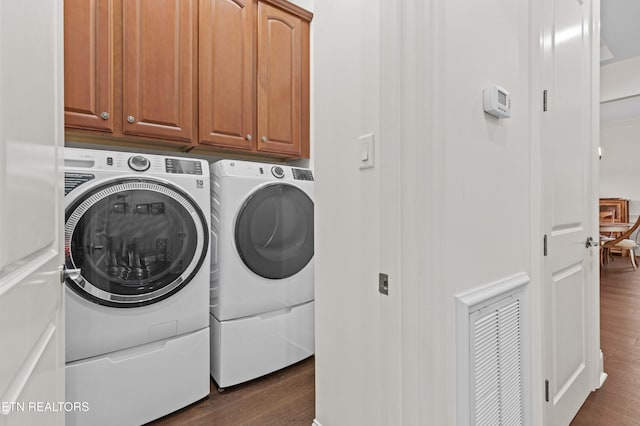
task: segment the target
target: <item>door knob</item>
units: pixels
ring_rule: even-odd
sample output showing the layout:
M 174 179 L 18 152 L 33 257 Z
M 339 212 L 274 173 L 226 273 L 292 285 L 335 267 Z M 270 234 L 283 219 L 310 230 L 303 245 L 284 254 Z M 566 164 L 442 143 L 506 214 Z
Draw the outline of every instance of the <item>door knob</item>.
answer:
M 586 248 L 597 246 L 599 245 L 599 242 L 595 241 L 590 235 L 587 239 L 585 244 Z

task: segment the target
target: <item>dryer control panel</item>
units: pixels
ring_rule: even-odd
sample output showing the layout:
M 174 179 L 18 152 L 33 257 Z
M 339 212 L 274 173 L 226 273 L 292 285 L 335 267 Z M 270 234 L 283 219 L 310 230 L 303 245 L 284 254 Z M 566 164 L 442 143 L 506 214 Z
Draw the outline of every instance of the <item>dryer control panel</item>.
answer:
M 312 173 L 312 171 L 308 169 L 304 169 L 292 168 L 291 171 L 292 169 L 293 176 L 295 180 L 300 180 L 313 181 L 314 179 Z
M 237 160 L 219 160 L 210 167 L 213 174 L 220 178 L 227 177 L 240 177 L 264 179 L 266 181 L 303 181 L 314 182 L 314 177 L 311 169 L 295 167 L 286 165 L 252 162 Z M 303 182 L 298 183 L 303 185 Z

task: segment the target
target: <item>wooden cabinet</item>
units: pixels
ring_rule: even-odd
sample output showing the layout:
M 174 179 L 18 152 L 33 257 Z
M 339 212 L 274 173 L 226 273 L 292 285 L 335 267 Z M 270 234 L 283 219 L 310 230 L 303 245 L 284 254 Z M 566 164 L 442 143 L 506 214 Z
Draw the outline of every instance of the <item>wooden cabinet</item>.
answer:
M 628 206 L 629 200 L 618 198 L 601 198 L 599 201 L 600 218 L 602 222 L 629 223 Z
M 258 10 L 257 84 L 258 88 L 257 105 L 257 120 L 258 150 L 296 155 L 301 155 L 302 83 L 302 28 L 300 18 L 265 3 L 259 2 Z
M 600 198 L 599 202 L 600 218 L 600 222 L 605 223 L 611 222 L 614 223 L 629 223 L 629 200 L 620 198 Z M 607 247 L 608 253 L 619 253 L 624 256 L 628 256 L 628 250 L 617 247 Z M 613 232 L 609 233 L 606 233 L 606 236 L 615 237 L 622 235 L 622 232 Z
M 81 141 L 175 149 L 205 153 L 233 152 L 265 157 L 290 158 L 309 157 L 309 26 L 312 14 L 284 0 L 66 0 L 65 19 L 65 51 L 66 120 L 67 134 Z
M 197 95 L 197 0 L 65 0 L 65 125 L 67 129 L 92 130 L 110 134 L 107 139 L 97 141 L 107 144 L 130 140 L 142 142 L 163 147 L 190 144 L 195 138 L 197 120 L 195 116 Z M 76 139 L 90 138 L 101 133 L 82 132 L 73 134 Z
M 196 0 L 123 0 L 123 75 L 122 111 L 123 115 L 123 133 L 128 134 L 191 142 L 196 125 L 195 116 L 196 85 L 194 76 L 197 40 L 197 7 Z
M 309 24 L 311 14 L 288 3 L 280 1 L 224 0 L 202 0 L 200 15 L 200 61 L 199 144 L 222 148 L 233 148 L 270 155 L 293 157 L 309 157 Z
M 229 148 L 252 150 L 255 145 L 253 139 L 254 131 L 254 111 L 255 73 L 253 48 L 254 44 L 254 0 L 202 0 L 200 14 L 199 79 L 200 83 L 199 100 L 199 140 L 201 144 Z
M 70 128 L 89 129 L 105 132 L 113 132 L 113 48 L 112 37 L 113 33 L 112 10 L 113 4 L 111 0 L 65 0 L 64 9 L 64 26 L 65 30 L 64 45 L 65 57 L 64 61 L 65 113 L 65 125 Z

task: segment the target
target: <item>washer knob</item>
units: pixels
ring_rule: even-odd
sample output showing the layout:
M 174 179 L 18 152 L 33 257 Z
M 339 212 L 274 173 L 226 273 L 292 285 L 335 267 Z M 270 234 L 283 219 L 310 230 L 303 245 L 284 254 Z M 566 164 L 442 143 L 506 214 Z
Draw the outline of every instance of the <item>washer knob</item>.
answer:
M 150 161 L 145 157 L 140 155 L 136 155 L 129 158 L 128 163 L 129 167 L 135 171 L 144 171 L 149 169 L 150 167 Z
M 273 166 L 271 170 L 273 175 L 274 176 L 279 179 L 283 178 L 285 175 L 283 168 L 279 166 Z

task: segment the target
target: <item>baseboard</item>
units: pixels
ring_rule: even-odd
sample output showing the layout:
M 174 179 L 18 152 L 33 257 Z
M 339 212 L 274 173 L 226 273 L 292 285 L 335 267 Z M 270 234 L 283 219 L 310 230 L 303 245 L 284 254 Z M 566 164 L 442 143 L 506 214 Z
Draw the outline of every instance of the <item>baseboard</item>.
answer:
M 599 380 L 599 384 L 598 389 L 602 387 L 608 376 L 604 371 L 603 366 L 603 355 L 602 351 L 600 351 L 599 364 L 599 369 L 600 373 Z
M 608 374 L 604 372 L 603 371 L 600 375 L 600 381 L 599 388 L 601 388 L 606 380 L 608 376 Z
M 317 419 L 314 419 L 312 425 L 313 426 L 322 426 Z

